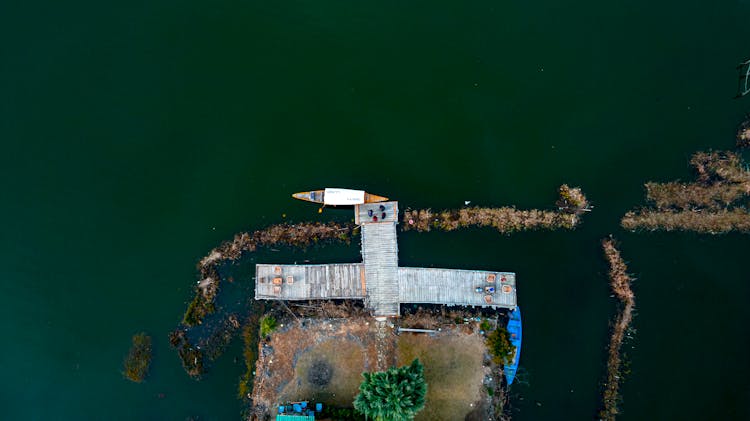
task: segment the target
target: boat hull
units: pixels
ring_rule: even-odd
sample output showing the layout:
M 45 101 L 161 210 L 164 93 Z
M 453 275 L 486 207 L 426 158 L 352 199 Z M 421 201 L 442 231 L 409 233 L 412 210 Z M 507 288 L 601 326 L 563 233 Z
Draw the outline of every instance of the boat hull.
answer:
M 342 204 L 331 204 L 325 202 L 325 190 L 316 190 L 310 191 L 300 192 L 292 194 L 292 197 L 296 199 L 321 204 L 325 204 L 331 206 L 336 206 Z M 384 202 L 390 200 L 386 197 L 364 192 L 363 200 L 358 203 L 351 203 L 352 205 L 356 204 Z
M 508 364 L 504 365 L 504 374 L 509 387 L 513 382 L 518 368 L 520 358 L 522 339 L 522 323 L 520 307 L 516 307 L 510 314 L 510 318 L 506 328 L 510 336 L 510 342 L 515 348 L 511 362 Z
M 314 191 L 300 192 L 292 194 L 292 197 L 296 199 L 316 203 L 323 204 L 324 190 L 318 190 Z

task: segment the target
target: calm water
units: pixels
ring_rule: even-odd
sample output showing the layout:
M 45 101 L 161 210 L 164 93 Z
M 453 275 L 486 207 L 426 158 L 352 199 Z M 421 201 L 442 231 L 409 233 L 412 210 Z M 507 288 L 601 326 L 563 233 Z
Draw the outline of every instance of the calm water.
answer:
M 237 231 L 281 221 L 348 217 L 337 210 L 322 214 L 289 198 L 291 192 L 330 185 L 359 187 L 400 200 L 402 207 L 458 207 L 467 199 L 482 205 L 552 206 L 556 187 L 563 182 L 582 186 L 596 207 L 577 232 L 533 232 L 504 237 L 490 231 L 400 235 L 401 264 L 517 271 L 525 322 L 522 384 L 513 387 L 514 419 L 591 419 L 597 409 L 610 319 L 616 308 L 607 288 L 598 240 L 613 232 L 637 279 L 637 339 L 626 346 L 632 370 L 624 385 L 623 419 L 747 419 L 750 415 L 750 350 L 747 260 L 748 236 L 702 237 L 678 234 L 627 234 L 617 227 L 619 216 L 642 201 L 642 182 L 691 177 L 685 161 L 695 149 L 731 147 L 734 128 L 750 107 L 750 98 L 732 100 L 736 87 L 735 64 L 750 55 L 747 0 L 710 2 L 525 2 L 451 1 L 371 2 L 294 0 L 285 2 L 197 1 L 101 2 L 4 2 L 0 6 L 0 179 L 2 183 L 0 321 L 3 332 L 1 404 L 3 419 L 237 419 L 236 381 L 242 371 L 236 342 L 202 382 L 186 377 L 165 336 L 179 320 L 196 278 L 195 263 L 208 250 Z M 132 334 L 142 329 L 155 336 L 155 358 L 149 382 L 138 386 L 123 380 L 119 371 Z M 342 260 L 357 259 L 356 245 L 335 252 Z

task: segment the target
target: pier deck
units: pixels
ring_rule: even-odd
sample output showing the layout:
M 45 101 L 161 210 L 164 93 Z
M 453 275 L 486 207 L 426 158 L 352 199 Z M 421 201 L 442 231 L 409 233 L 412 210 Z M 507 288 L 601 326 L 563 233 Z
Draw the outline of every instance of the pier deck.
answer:
M 374 317 L 399 316 L 398 261 L 396 235 L 396 222 L 387 222 L 368 223 L 362 224 L 362 252 L 365 277 L 368 287 L 368 291 L 366 304 L 372 309 Z
M 401 303 L 417 303 L 512 308 L 516 306 L 515 273 L 505 272 L 444 269 L 430 268 L 418 268 L 400 267 L 398 271 L 399 299 Z M 477 287 L 482 291 L 477 293 Z
M 255 299 L 285 300 L 342 299 L 362 299 L 375 317 L 398 317 L 400 303 L 415 303 L 510 308 L 516 308 L 516 282 L 514 273 L 508 272 L 399 267 L 396 226 L 398 222 L 398 202 L 393 201 L 358 205 L 354 206 L 355 221 L 361 228 L 361 245 L 363 263 L 310 265 L 287 265 L 257 264 Z
M 255 299 L 298 300 L 321 299 L 365 299 L 365 286 L 363 266 L 361 263 L 353 264 L 290 265 L 256 264 L 256 276 Z

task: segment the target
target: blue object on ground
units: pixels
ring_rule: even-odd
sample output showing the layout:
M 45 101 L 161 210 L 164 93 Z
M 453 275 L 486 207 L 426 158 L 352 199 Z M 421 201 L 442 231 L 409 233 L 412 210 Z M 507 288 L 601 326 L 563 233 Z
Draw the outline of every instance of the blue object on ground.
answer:
M 516 307 L 510 314 L 510 318 L 507 325 L 507 330 L 510 336 L 510 343 L 515 347 L 511 362 L 504 366 L 504 373 L 509 386 L 513 383 L 517 370 L 519 364 L 522 339 L 522 323 L 520 307 Z
M 298 404 L 293 404 L 293 411 L 296 412 L 301 412 L 302 410 L 301 406 Z
M 316 403 L 315 409 L 317 410 L 315 411 L 321 412 L 323 408 L 323 404 L 321 403 Z
M 301 408 L 305 409 L 303 408 L 307 408 L 307 404 L 308 402 L 306 401 L 304 401 L 300 403 L 301 407 Z
M 278 413 L 280 414 L 284 413 L 284 408 L 285 410 L 284 406 L 279 406 L 278 409 Z

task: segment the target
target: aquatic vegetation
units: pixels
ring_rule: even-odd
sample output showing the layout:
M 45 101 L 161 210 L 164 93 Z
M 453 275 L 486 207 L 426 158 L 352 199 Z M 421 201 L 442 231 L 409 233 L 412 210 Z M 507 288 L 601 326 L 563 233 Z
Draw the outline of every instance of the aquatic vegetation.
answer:
M 558 207 L 557 211 L 541 210 L 519 210 L 513 207 L 487 208 L 473 207 L 454 210 L 446 210 L 435 213 L 431 209 L 415 210 L 405 210 L 404 215 L 404 230 L 430 231 L 432 229 L 451 231 L 472 226 L 492 227 L 503 233 L 508 234 L 513 232 L 538 229 L 574 229 L 581 221 L 581 215 L 592 208 L 580 188 L 572 188 L 567 185 L 562 185 L 559 189 L 559 198 L 556 203 Z
M 194 326 L 201 323 L 205 316 L 215 311 L 214 300 L 218 291 L 220 276 L 218 272 L 218 265 L 223 262 L 236 260 L 245 252 L 255 252 L 258 247 L 281 246 L 306 247 L 324 240 L 334 240 L 350 242 L 354 226 L 331 223 L 309 223 L 273 225 L 265 229 L 250 233 L 246 232 L 236 234 L 232 241 L 227 241 L 215 248 L 199 262 L 198 267 L 200 278 L 196 287 L 196 296 L 188 307 L 183 319 L 183 324 L 187 326 Z
M 661 183 L 649 182 L 645 184 L 647 200 L 652 201 L 657 209 L 667 209 L 671 208 L 682 209 L 704 208 L 719 209 L 730 205 L 747 194 L 747 187 L 740 184 L 728 184 L 722 183 L 706 185 L 702 183 L 687 183 L 673 182 Z
M 137 383 L 143 382 L 148 372 L 152 356 L 152 338 L 144 333 L 138 333 L 132 337 L 132 344 L 128 354 L 124 361 L 124 369 L 123 374 L 127 379 Z
M 191 377 L 200 378 L 204 371 L 203 362 L 204 356 L 201 351 L 189 343 L 186 337 L 184 330 L 178 329 L 169 333 L 169 342 L 171 346 L 177 350 L 184 369 Z
M 511 344 L 509 332 L 503 327 L 499 326 L 498 328 L 487 335 L 486 343 L 489 351 L 492 356 L 495 363 L 502 365 L 507 364 L 512 360 L 515 347 Z
M 221 276 L 219 272 L 220 265 L 237 260 L 245 253 L 254 252 L 260 247 L 286 246 L 303 248 L 324 241 L 350 242 L 354 231 L 354 225 L 331 223 L 309 223 L 273 225 L 261 230 L 236 234 L 232 240 L 223 243 L 209 252 L 198 264 L 200 278 L 195 288 L 195 296 L 188 306 L 182 319 L 182 327 L 170 334 L 170 342 L 177 352 L 187 373 L 194 378 L 199 378 L 204 373 L 206 361 L 218 358 L 241 326 L 236 315 L 221 314 L 218 320 L 213 318 L 208 329 L 208 335 L 198 340 L 193 337 L 193 344 L 187 336 L 189 329 L 202 325 L 207 316 L 221 310 L 217 307 L 216 300 L 221 290 L 220 285 Z M 250 303 L 249 316 L 245 322 L 250 324 L 255 331 L 256 345 L 259 319 L 252 315 L 264 307 L 259 303 Z M 248 366 L 248 372 L 241 380 L 240 387 L 252 381 L 253 360 Z M 246 396 L 247 392 L 240 395 Z
M 579 187 L 572 188 L 566 184 L 564 184 L 559 187 L 559 198 L 556 203 L 559 210 L 568 213 L 578 215 L 591 210 L 591 207 L 587 199 Z
M 617 406 L 620 399 L 619 394 L 619 382 L 622 377 L 621 370 L 621 349 L 624 338 L 632 319 L 635 305 L 634 294 L 630 286 L 632 281 L 631 277 L 627 272 L 627 266 L 621 256 L 620 252 L 616 247 L 615 242 L 611 237 L 602 241 L 603 252 L 610 267 L 609 273 L 610 287 L 621 304 L 621 308 L 614 322 L 608 351 L 607 372 L 602 401 L 603 407 L 599 413 L 599 417 L 605 420 L 613 420 L 619 412 Z
M 732 152 L 696 152 L 689 161 L 695 170 L 697 180 L 692 183 L 673 182 L 661 183 L 649 182 L 645 184 L 647 200 L 653 204 L 654 208 L 646 208 L 627 212 L 621 220 L 622 227 L 629 230 L 660 230 L 671 231 L 680 230 L 714 234 L 719 234 L 733 231 L 750 232 L 750 215 L 745 209 L 741 201 L 750 195 L 750 173 L 739 154 Z
M 740 126 L 737 132 L 736 139 L 736 144 L 737 148 L 745 148 L 750 147 L 750 118 L 746 119 Z
M 621 221 L 623 228 L 630 230 L 647 230 L 654 231 L 658 230 L 671 231 L 692 231 L 705 234 L 721 234 L 733 231 L 745 233 L 750 233 L 750 213 L 743 209 L 732 209 L 732 210 L 708 211 L 695 210 L 679 211 L 664 211 L 644 210 L 626 213 Z
M 243 400 L 251 398 L 251 394 L 253 387 L 255 364 L 258 358 L 258 320 L 259 318 L 257 314 L 253 314 L 250 321 L 244 326 L 242 331 L 243 345 L 243 359 L 245 363 L 245 372 L 241 377 L 238 384 L 238 398 Z
M 424 408 L 427 385 L 424 378 L 424 367 L 417 358 L 408 366 L 392 368 L 384 372 L 362 373 L 364 379 L 360 387 L 360 393 L 355 397 L 354 408 L 369 418 L 377 420 L 391 420 L 396 421 L 405 420 L 411 420 L 418 412 Z

